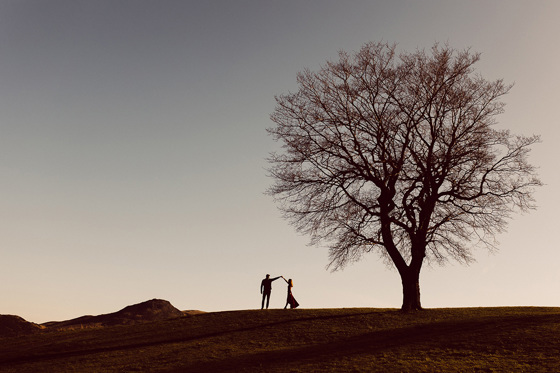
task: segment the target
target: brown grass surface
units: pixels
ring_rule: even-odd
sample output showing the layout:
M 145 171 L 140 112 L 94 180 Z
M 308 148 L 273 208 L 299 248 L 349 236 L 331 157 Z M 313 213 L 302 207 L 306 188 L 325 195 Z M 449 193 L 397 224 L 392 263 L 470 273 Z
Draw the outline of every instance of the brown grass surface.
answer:
M 507 308 L 432 309 L 410 314 L 403 314 L 397 310 L 377 309 L 330 309 L 254 310 L 208 313 L 136 325 L 123 325 L 92 329 L 53 330 L 25 336 L 0 338 L 0 372 L 323 372 L 327 371 L 350 372 L 547 372 L 558 371 L 560 364 L 560 308 L 511 307 Z

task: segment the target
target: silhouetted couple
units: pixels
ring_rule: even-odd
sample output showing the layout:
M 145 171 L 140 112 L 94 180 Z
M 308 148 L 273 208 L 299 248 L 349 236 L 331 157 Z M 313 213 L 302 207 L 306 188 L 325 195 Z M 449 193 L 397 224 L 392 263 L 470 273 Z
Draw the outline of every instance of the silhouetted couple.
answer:
M 262 302 L 261 309 L 264 309 L 265 305 L 265 299 L 266 301 L 266 307 L 268 310 L 269 303 L 272 287 L 272 282 L 280 278 L 284 279 L 288 285 L 287 296 L 287 300 L 284 308 L 285 310 L 289 304 L 291 308 L 297 308 L 299 305 L 293 296 L 291 289 L 293 287 L 293 283 L 292 279 L 286 280 L 283 276 L 279 276 L 271 279 L 269 274 L 267 274 L 265 279 L 262 280 L 260 289 L 262 296 Z

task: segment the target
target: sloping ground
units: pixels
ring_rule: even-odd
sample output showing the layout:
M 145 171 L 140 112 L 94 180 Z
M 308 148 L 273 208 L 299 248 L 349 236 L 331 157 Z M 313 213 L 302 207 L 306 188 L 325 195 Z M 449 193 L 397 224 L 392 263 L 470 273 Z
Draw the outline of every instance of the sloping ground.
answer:
M 210 313 L 156 322 L 94 329 L 54 331 L 0 340 L 0 372 L 121 372 L 125 371 L 160 372 L 474 372 L 554 372 L 560 367 L 560 308 L 503 308 L 432 309 L 410 314 L 403 314 L 396 310 L 376 309 L 333 309 L 259 310 Z
M 46 327 L 60 329 L 67 328 L 104 326 L 125 325 L 169 319 L 183 316 L 185 314 L 173 306 L 167 300 L 153 299 L 148 301 L 133 305 L 128 306 L 117 312 L 95 316 L 84 316 L 70 320 L 58 322 L 47 322 L 42 325 Z
M 5 336 L 14 336 L 34 333 L 40 331 L 41 327 L 18 316 L 12 315 L 0 315 L 0 337 Z

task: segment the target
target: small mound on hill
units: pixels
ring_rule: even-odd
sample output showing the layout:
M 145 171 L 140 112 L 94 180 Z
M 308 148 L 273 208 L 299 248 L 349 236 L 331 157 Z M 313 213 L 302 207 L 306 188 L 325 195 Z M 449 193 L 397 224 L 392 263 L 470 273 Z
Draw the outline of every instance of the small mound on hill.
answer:
M 40 326 L 34 323 L 26 321 L 26 320 L 18 316 L 12 315 L 0 315 L 0 337 L 7 336 L 14 336 L 34 333 L 42 329 Z
M 206 312 L 198 310 L 183 310 L 182 312 L 184 316 L 192 316 L 206 313 Z
M 169 301 L 158 299 L 154 299 L 137 304 L 128 306 L 119 311 L 112 313 L 95 316 L 83 316 L 72 320 L 57 322 L 50 322 L 43 324 L 47 327 L 60 329 L 65 328 L 110 326 L 115 325 L 127 325 L 169 319 L 184 316 L 183 312 L 172 306 Z

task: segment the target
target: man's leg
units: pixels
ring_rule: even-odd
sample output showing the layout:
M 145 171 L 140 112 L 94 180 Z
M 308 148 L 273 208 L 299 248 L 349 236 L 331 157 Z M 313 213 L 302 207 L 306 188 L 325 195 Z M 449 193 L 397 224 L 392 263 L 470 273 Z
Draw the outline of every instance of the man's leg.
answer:
M 269 291 L 266 295 L 266 309 L 270 308 L 269 307 L 270 296 L 270 292 Z
M 265 301 L 266 293 L 263 293 L 262 296 L 262 300 L 261 309 L 264 309 Z

